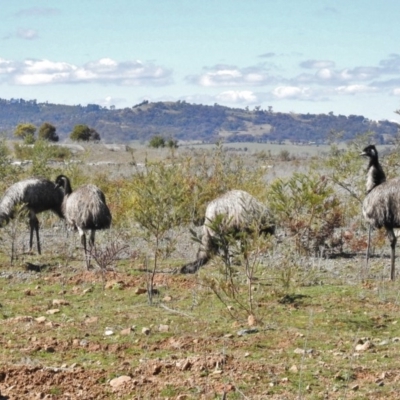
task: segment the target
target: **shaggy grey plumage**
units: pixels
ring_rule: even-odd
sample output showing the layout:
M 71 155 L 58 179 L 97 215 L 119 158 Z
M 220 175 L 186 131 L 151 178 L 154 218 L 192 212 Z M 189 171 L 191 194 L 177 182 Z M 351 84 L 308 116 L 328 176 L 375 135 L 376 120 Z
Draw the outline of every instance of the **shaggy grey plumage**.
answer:
M 65 175 L 60 175 L 55 179 L 56 187 L 63 187 L 65 196 L 62 205 L 62 212 L 68 224 L 78 230 L 84 251 L 87 268 L 89 268 L 90 260 L 90 255 L 87 251 L 86 240 L 86 231 L 90 231 L 89 242 L 90 250 L 94 245 L 96 230 L 108 229 L 111 225 L 112 217 L 109 209 L 106 203 L 105 195 L 97 186 L 90 184 L 82 186 L 72 192 L 70 181 Z
M 400 228 L 400 177 L 386 181 L 386 177 L 379 162 L 378 153 L 374 145 L 370 145 L 365 148 L 361 154 L 369 158 L 366 189 L 367 193 L 363 203 L 362 211 L 365 219 L 372 227 L 379 228 L 385 228 L 390 242 L 391 252 L 391 280 L 395 280 L 395 249 L 397 238 L 394 230 Z
M 47 179 L 37 178 L 31 178 L 16 183 L 9 187 L 4 194 L 0 202 L 0 226 L 7 224 L 15 215 L 15 206 L 22 205 L 28 212 L 30 231 L 30 240 L 29 245 L 30 251 L 32 251 L 33 239 L 33 232 L 36 232 L 37 249 L 39 254 L 41 254 L 41 248 L 39 234 L 39 222 L 37 216 L 41 212 L 49 210 L 55 213 L 61 218 L 63 218 L 61 207 L 64 195 L 61 189 L 55 190 L 55 184 Z
M 276 230 L 269 211 L 264 205 L 247 192 L 240 190 L 232 190 L 215 199 L 208 204 L 205 214 L 205 222 L 202 229 L 202 242 L 198 252 L 196 261 L 185 265 L 181 269 L 181 273 L 194 273 L 202 266 L 207 263 L 210 259 L 218 250 L 214 240 L 215 233 L 210 226 L 216 219 L 218 215 L 223 215 L 222 226 L 222 230 L 228 233 L 237 233 L 243 231 L 250 232 L 253 226 L 258 226 L 260 233 L 268 233 L 273 234 Z

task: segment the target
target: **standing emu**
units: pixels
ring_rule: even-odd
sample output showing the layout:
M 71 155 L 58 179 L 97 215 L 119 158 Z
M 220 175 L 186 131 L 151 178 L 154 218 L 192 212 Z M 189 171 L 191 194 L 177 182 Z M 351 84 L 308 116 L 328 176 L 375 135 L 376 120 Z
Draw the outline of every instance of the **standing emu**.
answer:
M 89 244 L 90 250 L 94 247 L 95 237 L 95 231 L 110 228 L 112 217 L 109 209 L 106 204 L 105 195 L 97 186 L 90 184 L 82 186 L 72 192 L 70 181 L 65 175 L 59 175 L 56 179 L 56 188 L 62 187 L 64 190 L 64 199 L 62 205 L 62 211 L 67 223 L 71 226 L 78 230 L 85 255 L 87 270 L 90 266 L 90 255 L 87 251 L 86 238 L 86 231 L 90 231 Z
M 205 222 L 202 229 L 202 240 L 200 248 L 198 252 L 196 261 L 183 266 L 180 271 L 182 273 L 194 273 L 202 266 L 207 263 L 218 250 L 218 247 L 215 241 L 216 232 L 209 227 L 217 220 L 218 216 L 223 216 L 221 223 L 222 230 L 227 233 L 251 232 L 252 228 L 257 225 L 260 233 L 265 233 L 274 234 L 275 228 L 269 211 L 266 207 L 247 192 L 240 190 L 232 190 L 215 199 L 208 204 L 205 214 Z
M 366 196 L 364 200 L 362 209 L 364 218 L 372 227 L 379 228 L 385 227 L 390 244 L 391 250 L 391 266 L 390 279 L 395 281 L 395 249 L 397 238 L 394 230 L 400 228 L 400 178 L 391 179 L 386 182 L 386 177 L 380 164 L 378 158 L 378 153 L 374 145 L 370 145 L 365 147 L 361 155 L 369 158 L 369 162 L 367 175 Z
M 16 183 L 9 187 L 4 194 L 0 202 L 0 226 L 7 224 L 11 219 L 15 217 L 15 207 L 22 204 L 23 209 L 28 211 L 30 230 L 30 234 L 29 251 L 32 251 L 33 241 L 33 232 L 36 231 L 37 251 L 41 255 L 41 248 L 39 234 L 39 221 L 36 215 L 44 211 L 50 210 L 56 214 L 61 218 L 63 218 L 61 207 L 64 196 L 62 189 L 54 190 L 54 183 L 46 179 L 38 178 L 31 178 Z

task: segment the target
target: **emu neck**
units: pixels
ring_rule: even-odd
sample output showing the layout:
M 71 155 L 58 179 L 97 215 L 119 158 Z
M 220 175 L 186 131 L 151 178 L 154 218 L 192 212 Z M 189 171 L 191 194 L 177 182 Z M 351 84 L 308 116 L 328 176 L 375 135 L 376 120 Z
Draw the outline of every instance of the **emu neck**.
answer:
M 368 166 L 367 181 L 366 188 L 368 194 L 371 190 L 372 190 L 377 186 L 386 181 L 386 176 L 381 166 L 377 157 L 375 158 L 371 158 Z
M 71 194 L 72 192 L 72 188 L 69 180 L 68 179 L 64 179 L 64 183 L 63 188 L 64 186 L 64 192 L 66 196 Z

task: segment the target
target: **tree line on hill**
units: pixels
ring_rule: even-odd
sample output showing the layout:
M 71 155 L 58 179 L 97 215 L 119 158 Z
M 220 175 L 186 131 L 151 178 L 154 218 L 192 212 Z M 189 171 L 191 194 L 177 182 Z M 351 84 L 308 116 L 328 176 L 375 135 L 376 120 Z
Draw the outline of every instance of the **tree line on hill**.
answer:
M 44 123 L 56 127 L 58 139 L 62 141 L 68 138 L 75 140 L 71 135 L 77 126 L 86 126 L 91 132 L 76 140 L 95 140 L 102 139 L 109 142 L 128 142 L 134 140 L 149 141 L 154 137 L 173 138 L 173 140 L 210 142 L 215 142 L 222 139 L 226 142 L 280 142 L 289 141 L 297 143 L 325 143 L 330 132 L 341 132 L 342 140 L 349 140 L 362 133 L 369 131 L 374 133 L 374 139 L 377 144 L 391 143 L 398 130 L 398 124 L 386 120 L 380 121 L 373 121 L 361 116 L 354 115 L 314 114 L 301 114 L 274 112 L 271 106 L 266 111 L 257 106 L 253 110 L 227 107 L 216 104 L 212 106 L 191 104 L 184 101 L 170 102 L 152 102 L 145 101 L 139 104 L 121 109 L 108 108 L 95 104 L 69 106 L 60 104 L 39 103 L 34 100 L 14 99 L 0 99 L 0 130 L 10 137 L 14 134 L 17 126 L 21 124 L 31 124 L 40 130 Z

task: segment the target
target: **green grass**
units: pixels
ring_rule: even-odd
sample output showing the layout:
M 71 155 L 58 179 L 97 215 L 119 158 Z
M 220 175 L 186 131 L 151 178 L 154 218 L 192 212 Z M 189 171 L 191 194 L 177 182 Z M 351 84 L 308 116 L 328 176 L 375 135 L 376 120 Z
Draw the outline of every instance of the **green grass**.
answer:
M 257 332 L 238 336 L 239 330 L 249 328 L 245 317 L 231 318 L 225 307 L 203 283 L 201 276 L 158 275 L 156 281 L 159 292 L 154 305 L 149 306 L 146 294 L 135 295 L 135 288 L 146 286 L 146 276 L 142 271 L 119 266 L 119 276 L 108 279 L 122 279 L 121 287 L 104 290 L 100 276 L 70 267 L 62 270 L 46 270 L 25 281 L 15 279 L 1 280 L 0 303 L 0 355 L 4 363 L 16 364 L 28 358 L 36 364 L 52 367 L 77 364 L 88 370 L 105 369 L 108 380 L 121 374 L 134 374 L 134 370 L 151 377 L 151 365 L 164 365 L 160 373 L 167 381 L 166 385 L 146 389 L 164 398 L 186 393 L 190 398 L 198 397 L 196 386 L 190 387 L 185 383 L 191 375 L 199 387 L 208 387 L 209 393 L 218 393 L 218 387 L 234 387 L 228 398 L 243 398 L 240 393 L 249 398 L 260 396 L 278 396 L 290 398 L 323 398 L 323 393 L 329 393 L 332 398 L 368 398 L 372 395 L 393 398 L 396 392 L 395 382 L 400 370 L 398 355 L 400 343 L 395 340 L 400 334 L 398 290 L 400 284 L 373 280 L 368 286 L 360 283 L 338 284 L 334 278 L 323 276 L 324 284 L 294 287 L 286 296 L 272 274 L 263 273 L 264 286 L 259 286 L 254 300 L 257 305 L 255 312 L 258 317 Z M 15 320 L 17 316 L 47 317 L 44 323 Z M 355 346 L 368 338 L 373 345 L 369 350 L 356 351 Z M 189 359 L 194 366 L 187 371 L 175 366 Z M 64 299 L 69 305 L 53 306 L 53 299 Z M 379 386 L 379 378 L 386 370 L 385 385 Z M 128 336 L 120 333 L 133 325 L 134 329 Z M 114 331 L 114 335 L 104 336 L 107 326 Z M 46 314 L 51 308 L 60 308 L 60 313 Z M 167 325 L 170 329 L 166 332 L 159 331 L 159 325 Z M 144 326 L 150 329 L 149 336 L 142 333 Z M 173 371 L 173 380 L 168 382 L 169 370 Z M 56 385 L 52 394 L 58 394 L 61 389 Z M 355 275 L 359 263 L 358 259 L 353 266 Z M 201 273 L 214 273 L 207 267 Z M 215 365 L 215 359 L 224 360 Z M 93 290 L 85 293 L 90 286 Z

